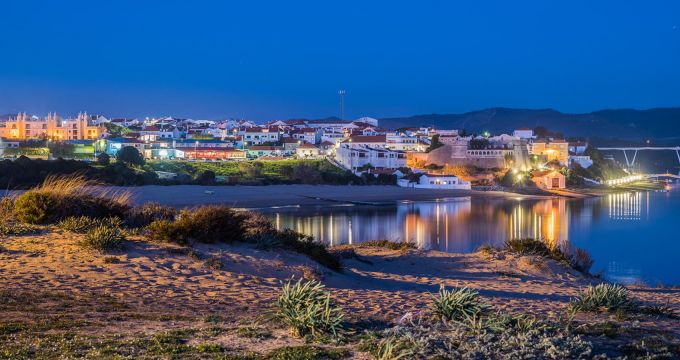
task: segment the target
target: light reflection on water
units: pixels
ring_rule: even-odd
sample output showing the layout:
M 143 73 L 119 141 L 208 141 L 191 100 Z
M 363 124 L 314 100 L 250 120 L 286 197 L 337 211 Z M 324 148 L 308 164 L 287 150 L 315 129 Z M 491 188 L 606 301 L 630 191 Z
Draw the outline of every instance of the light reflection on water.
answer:
M 485 243 L 500 247 L 510 238 L 542 238 L 550 244 L 571 251 L 578 247 L 588 250 L 595 261 L 592 272 L 602 271 L 607 279 L 625 283 L 645 282 L 655 285 L 659 282 L 670 284 L 680 284 L 680 268 L 674 262 L 680 249 L 675 232 L 679 201 L 678 194 L 630 192 L 608 195 L 600 198 L 572 199 L 557 198 L 541 200 L 487 199 L 467 197 L 437 201 L 404 202 L 391 206 L 341 206 L 270 209 L 266 212 L 278 229 L 289 228 L 310 235 L 330 245 L 334 245 L 381 239 L 415 242 L 420 248 L 456 252 L 472 252 Z

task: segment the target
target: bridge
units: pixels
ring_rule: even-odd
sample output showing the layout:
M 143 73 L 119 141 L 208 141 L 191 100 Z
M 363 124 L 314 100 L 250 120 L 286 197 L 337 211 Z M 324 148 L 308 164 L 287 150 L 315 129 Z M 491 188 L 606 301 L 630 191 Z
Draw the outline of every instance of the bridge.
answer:
M 654 151 L 675 151 L 680 163 L 680 146 L 676 147 L 598 147 L 597 150 L 614 151 L 623 151 L 624 156 L 628 167 L 632 167 L 634 165 L 638 151 L 645 151 L 649 150 Z M 628 156 L 627 151 L 634 151 L 633 156 L 631 161 Z
M 680 175 L 669 173 L 662 173 L 660 174 L 638 174 L 632 175 L 617 179 L 607 180 L 606 179 L 605 184 L 610 185 L 620 185 L 646 179 L 656 178 L 657 179 L 663 177 L 678 179 L 680 179 Z

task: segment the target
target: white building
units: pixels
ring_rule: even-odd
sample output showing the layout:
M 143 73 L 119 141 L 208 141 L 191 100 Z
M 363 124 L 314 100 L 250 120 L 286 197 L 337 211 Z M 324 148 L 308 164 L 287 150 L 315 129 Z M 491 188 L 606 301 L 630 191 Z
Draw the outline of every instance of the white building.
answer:
M 586 168 L 588 168 L 593 165 L 593 162 L 590 156 L 584 155 L 569 155 L 568 160 L 568 165 L 570 166 L 574 163 L 578 163 L 581 167 Z
M 406 166 L 406 153 L 402 151 L 392 150 L 382 147 L 373 147 L 368 145 L 360 146 L 354 146 L 344 141 L 336 150 L 336 159 L 342 166 L 355 172 L 360 171 L 368 166 L 378 169 L 397 169 Z
M 243 142 L 247 145 L 259 145 L 265 143 L 273 143 L 278 142 L 280 137 L 280 133 L 278 128 L 249 127 L 239 129 L 238 134 L 242 136 Z
M 296 154 L 297 157 L 302 159 L 319 158 L 320 156 L 320 149 L 314 145 L 309 143 L 303 143 L 295 150 Z
M 428 146 L 428 145 L 423 143 L 419 141 L 418 137 L 412 136 L 403 135 L 396 133 L 386 133 L 386 143 L 385 147 L 393 150 L 406 151 L 421 152 L 425 152 Z
M 520 139 L 534 139 L 535 137 L 532 129 L 524 128 L 520 128 L 522 129 L 517 129 L 513 131 L 513 136 Z
M 445 175 L 425 174 L 420 177 L 418 182 L 411 182 L 407 179 L 402 179 L 398 180 L 398 185 L 402 187 L 424 188 L 429 189 L 455 189 L 470 190 L 471 186 L 470 182 L 464 181 L 453 175 Z

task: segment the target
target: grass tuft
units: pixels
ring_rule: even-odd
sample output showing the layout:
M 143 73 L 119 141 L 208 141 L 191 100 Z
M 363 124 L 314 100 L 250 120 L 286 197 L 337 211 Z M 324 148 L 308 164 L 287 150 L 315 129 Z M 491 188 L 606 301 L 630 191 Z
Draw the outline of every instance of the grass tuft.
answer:
M 84 247 L 96 250 L 103 253 L 115 250 L 121 250 L 125 241 L 125 237 L 119 227 L 102 224 L 94 227 L 88 230 L 83 241 L 79 244 Z
M 595 312 L 604 312 L 627 311 L 635 309 L 639 307 L 636 301 L 631 298 L 627 289 L 621 285 L 615 284 L 609 284 L 603 283 L 595 286 L 590 286 L 584 290 L 579 291 L 575 299 L 571 300 L 570 307 L 576 311 Z
M 307 282 L 301 279 L 295 283 L 288 282 L 283 288 L 274 305 L 274 316 L 288 325 L 293 335 L 300 337 L 308 335 L 317 336 L 328 334 L 337 337 L 343 328 L 343 310 L 331 301 L 330 295 L 321 283 L 313 280 Z
M 129 208 L 130 200 L 130 192 L 116 191 L 101 187 L 96 187 L 97 183 L 86 180 L 83 176 L 72 175 L 59 177 L 50 176 L 41 184 L 25 192 L 17 197 L 14 202 L 14 213 L 19 221 L 31 224 L 47 224 L 57 222 L 68 217 L 76 216 L 87 216 L 95 218 L 116 217 L 122 218 L 125 211 Z
M 471 289 L 465 288 L 447 290 L 444 285 L 440 285 L 439 291 L 437 295 L 430 294 L 433 300 L 430 309 L 431 313 L 436 317 L 445 320 L 461 320 L 468 316 L 475 316 L 484 312 L 490 308 L 489 306 L 480 301 L 478 292 Z

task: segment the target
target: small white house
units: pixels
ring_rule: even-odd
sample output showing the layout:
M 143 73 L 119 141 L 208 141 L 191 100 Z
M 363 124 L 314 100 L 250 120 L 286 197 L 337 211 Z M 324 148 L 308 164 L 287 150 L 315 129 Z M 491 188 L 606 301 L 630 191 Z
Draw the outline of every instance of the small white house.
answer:
M 464 181 L 453 175 L 445 175 L 425 174 L 420 177 L 418 182 L 410 182 L 404 178 L 398 180 L 398 185 L 402 187 L 407 187 L 431 189 L 457 189 L 470 190 L 471 186 L 470 182 Z

